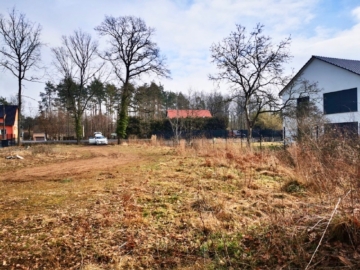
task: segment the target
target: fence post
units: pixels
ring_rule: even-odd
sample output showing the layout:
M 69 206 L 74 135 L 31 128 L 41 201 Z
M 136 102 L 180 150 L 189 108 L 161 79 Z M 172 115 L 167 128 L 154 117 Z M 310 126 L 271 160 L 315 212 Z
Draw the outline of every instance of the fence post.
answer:
M 227 142 L 228 136 L 227 135 L 227 131 L 225 131 L 225 139 L 226 149 L 227 151 Z
M 211 130 L 211 135 L 213 143 L 213 150 L 214 148 L 215 142 L 214 133 L 213 135 L 213 130 Z
M 285 143 L 286 135 L 286 129 L 284 125 L 283 132 L 283 139 L 284 151 L 286 148 L 286 141 Z

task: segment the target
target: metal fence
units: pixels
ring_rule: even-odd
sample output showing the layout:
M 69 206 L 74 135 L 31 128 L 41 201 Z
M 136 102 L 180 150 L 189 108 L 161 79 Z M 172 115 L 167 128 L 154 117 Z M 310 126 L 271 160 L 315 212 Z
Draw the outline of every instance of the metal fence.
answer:
M 1 142 L 0 146 L 3 147 L 12 146 L 16 145 L 16 139 L 14 134 L 6 134 L 4 135 L 0 135 Z
M 242 138 L 247 138 L 248 130 L 237 130 L 238 135 L 234 135 L 234 132 L 230 130 L 193 130 L 191 131 L 183 131 L 180 135 L 180 139 L 190 140 L 194 138 L 205 138 L 209 139 L 216 138 L 231 138 L 235 137 Z M 271 129 L 261 130 L 257 129 L 252 131 L 252 138 L 256 140 L 271 141 L 283 141 L 283 130 L 269 130 Z M 170 140 L 175 137 L 173 131 L 164 131 L 166 132 L 160 131 L 162 132 L 156 132 L 153 134 L 166 140 Z

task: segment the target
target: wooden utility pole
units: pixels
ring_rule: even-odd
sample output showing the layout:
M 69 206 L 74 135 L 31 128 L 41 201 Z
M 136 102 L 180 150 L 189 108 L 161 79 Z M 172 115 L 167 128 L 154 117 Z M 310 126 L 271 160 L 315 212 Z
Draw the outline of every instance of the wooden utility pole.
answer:
M 5 137 L 5 128 L 6 130 L 5 121 L 5 116 L 6 118 L 5 111 L 5 103 L 3 103 L 3 129 L 2 136 L 2 140 L 3 140 L 7 139 Z

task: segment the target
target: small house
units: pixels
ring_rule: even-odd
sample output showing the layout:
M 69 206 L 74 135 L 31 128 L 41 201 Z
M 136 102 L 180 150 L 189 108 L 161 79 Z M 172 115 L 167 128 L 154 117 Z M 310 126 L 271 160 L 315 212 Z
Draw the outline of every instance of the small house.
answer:
M 18 106 L 14 105 L 0 105 L 0 136 L 2 140 L 16 140 L 18 135 L 18 124 L 17 126 L 18 118 Z M 4 127 L 5 125 L 5 129 L 4 131 Z
M 297 98 L 297 107 L 309 102 L 314 101 L 315 106 L 327 122 L 321 127 L 315 127 L 323 130 L 345 128 L 355 134 L 359 134 L 360 113 L 359 109 L 360 85 L 360 60 L 355 60 L 334 58 L 319 56 L 312 56 L 299 71 L 290 82 L 280 93 L 284 103 L 289 97 L 289 92 L 293 82 L 298 79 L 305 80 L 311 83 L 317 83 L 318 92 L 314 94 L 302 95 Z M 287 138 L 292 137 L 296 137 L 299 130 L 294 120 L 285 117 L 284 122 L 284 126 Z
M 36 141 L 46 141 L 46 134 L 44 133 L 33 133 L 33 140 Z

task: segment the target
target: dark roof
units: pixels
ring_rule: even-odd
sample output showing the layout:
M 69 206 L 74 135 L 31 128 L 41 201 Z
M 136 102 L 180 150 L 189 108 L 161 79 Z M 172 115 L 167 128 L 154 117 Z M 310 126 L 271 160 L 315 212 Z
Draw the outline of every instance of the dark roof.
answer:
M 358 75 L 360 75 L 360 61 L 358 60 L 353 60 L 345 59 L 335 58 L 320 56 L 312 56 L 299 71 L 287 85 L 280 91 L 279 95 L 281 95 L 284 90 L 297 78 L 298 78 L 306 67 L 315 59 L 317 59 L 346 70 L 347 70 Z
M 313 56 L 313 57 L 326 62 L 330 64 L 334 65 L 352 72 L 356 74 L 360 75 L 360 61 L 358 60 L 354 60 L 344 59 L 334 58 L 319 56 Z
M 8 126 L 12 126 L 15 124 L 16 114 L 18 107 L 17 105 L 5 105 L 5 113 L 6 116 L 5 121 L 5 125 Z M 0 118 L 3 118 L 3 107 L 4 105 L 0 105 Z

